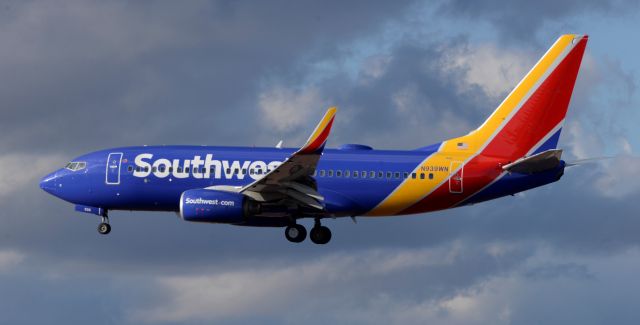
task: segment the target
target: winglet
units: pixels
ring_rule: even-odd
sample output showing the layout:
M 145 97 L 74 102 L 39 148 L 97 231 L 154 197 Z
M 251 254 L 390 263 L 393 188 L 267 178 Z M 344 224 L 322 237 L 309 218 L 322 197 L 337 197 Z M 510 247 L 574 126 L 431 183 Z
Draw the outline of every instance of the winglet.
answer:
M 330 107 L 327 111 L 324 116 L 315 129 L 305 144 L 298 152 L 302 154 L 309 154 L 318 153 L 322 151 L 329 135 L 334 119 L 337 109 L 336 107 Z

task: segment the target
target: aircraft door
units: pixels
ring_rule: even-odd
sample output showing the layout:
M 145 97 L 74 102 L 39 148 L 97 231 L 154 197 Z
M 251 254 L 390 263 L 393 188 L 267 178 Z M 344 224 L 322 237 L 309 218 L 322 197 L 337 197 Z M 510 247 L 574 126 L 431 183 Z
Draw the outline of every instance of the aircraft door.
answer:
M 452 161 L 450 165 L 450 173 L 452 173 L 449 179 L 449 187 L 450 193 L 463 193 L 463 187 L 464 167 L 463 162 L 457 161 Z
M 121 162 L 123 153 L 110 153 L 107 160 L 106 167 L 106 184 L 111 185 L 116 185 L 120 184 L 120 176 Z

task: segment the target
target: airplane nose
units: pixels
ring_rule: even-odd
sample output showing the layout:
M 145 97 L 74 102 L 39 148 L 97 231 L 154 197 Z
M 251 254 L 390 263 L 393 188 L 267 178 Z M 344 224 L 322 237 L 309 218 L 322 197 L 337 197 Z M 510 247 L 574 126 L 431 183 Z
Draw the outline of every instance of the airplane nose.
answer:
M 57 172 L 54 172 L 42 178 L 42 179 L 39 185 L 41 189 L 51 194 L 53 194 L 53 192 L 56 188 L 57 184 L 56 183 L 56 176 Z

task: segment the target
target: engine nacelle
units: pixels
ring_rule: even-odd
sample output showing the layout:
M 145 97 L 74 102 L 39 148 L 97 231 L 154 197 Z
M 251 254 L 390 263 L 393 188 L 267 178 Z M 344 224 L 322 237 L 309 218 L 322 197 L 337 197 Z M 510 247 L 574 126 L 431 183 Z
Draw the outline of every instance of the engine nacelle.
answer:
M 215 190 L 198 189 L 184 191 L 180 200 L 180 214 L 181 218 L 188 221 L 216 223 L 241 224 L 245 222 L 250 217 L 258 213 L 259 205 L 242 194 Z

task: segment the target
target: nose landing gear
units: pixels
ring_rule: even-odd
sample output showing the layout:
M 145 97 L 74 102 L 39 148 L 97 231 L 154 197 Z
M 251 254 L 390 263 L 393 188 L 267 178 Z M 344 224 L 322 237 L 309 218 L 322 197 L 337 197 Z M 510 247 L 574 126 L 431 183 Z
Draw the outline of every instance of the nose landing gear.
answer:
M 107 213 L 106 215 L 106 211 L 102 217 L 102 221 L 99 225 L 98 228 L 98 232 L 103 235 L 109 234 L 111 230 L 111 227 L 109 223 L 109 219 Z

